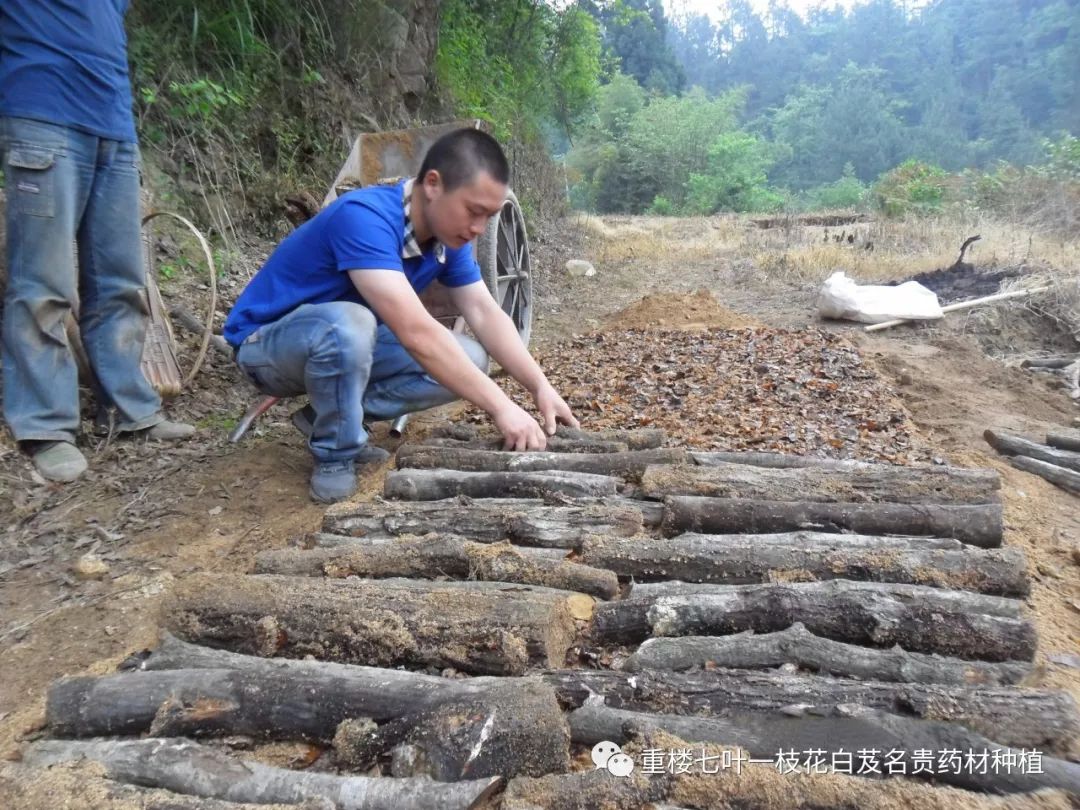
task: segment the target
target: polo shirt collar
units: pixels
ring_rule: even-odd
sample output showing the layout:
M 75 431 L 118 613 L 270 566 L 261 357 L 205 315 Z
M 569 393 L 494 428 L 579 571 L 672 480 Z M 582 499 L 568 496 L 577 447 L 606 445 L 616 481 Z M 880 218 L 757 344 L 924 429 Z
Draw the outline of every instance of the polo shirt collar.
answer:
M 404 223 L 402 259 L 419 258 L 423 252 L 416 238 L 413 224 L 411 218 L 411 197 L 415 178 L 410 178 L 403 184 L 403 196 L 402 201 L 404 213 Z M 446 246 L 439 241 L 435 241 L 433 251 L 435 257 L 438 263 L 446 264 Z

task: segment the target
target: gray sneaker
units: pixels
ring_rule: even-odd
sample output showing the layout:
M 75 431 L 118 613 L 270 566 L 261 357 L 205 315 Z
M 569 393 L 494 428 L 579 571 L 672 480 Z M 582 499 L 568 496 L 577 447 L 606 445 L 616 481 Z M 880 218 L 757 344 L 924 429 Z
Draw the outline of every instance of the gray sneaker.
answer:
M 353 495 L 358 487 L 354 461 L 350 459 L 344 461 L 317 463 L 310 478 L 309 494 L 313 501 L 329 504 L 343 500 Z
M 148 439 L 163 441 L 178 441 L 186 439 L 192 436 L 195 432 L 195 426 L 183 423 L 164 420 L 141 432 Z
M 356 471 L 356 464 L 363 465 L 382 463 L 390 457 L 389 452 L 381 448 L 365 444 L 356 458 L 342 461 L 316 463 L 310 479 L 309 494 L 313 501 L 329 504 L 349 498 L 356 492 L 358 485 Z
M 87 461 L 81 452 L 71 443 L 62 441 L 40 443 L 32 452 L 32 459 L 35 467 L 42 476 L 48 480 L 67 483 L 74 481 L 82 475 L 87 469 Z

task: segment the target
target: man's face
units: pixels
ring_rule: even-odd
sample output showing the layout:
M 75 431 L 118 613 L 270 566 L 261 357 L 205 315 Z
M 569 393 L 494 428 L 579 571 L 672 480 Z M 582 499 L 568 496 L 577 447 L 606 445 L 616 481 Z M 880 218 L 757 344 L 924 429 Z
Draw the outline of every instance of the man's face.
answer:
M 471 181 L 449 192 L 444 189 L 441 177 L 436 171 L 428 172 L 423 184 L 427 204 L 426 209 L 427 224 L 434 237 L 451 248 L 460 248 L 483 233 L 489 218 L 499 212 L 507 194 L 507 186 L 492 178 L 488 172 L 480 170 Z

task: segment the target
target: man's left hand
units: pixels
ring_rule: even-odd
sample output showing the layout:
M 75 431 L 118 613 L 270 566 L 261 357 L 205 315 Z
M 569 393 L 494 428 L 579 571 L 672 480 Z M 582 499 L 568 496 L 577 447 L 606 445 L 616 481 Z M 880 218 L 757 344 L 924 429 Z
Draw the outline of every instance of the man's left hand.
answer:
M 544 384 L 534 395 L 534 401 L 540 414 L 543 427 L 546 434 L 550 436 L 555 434 L 557 424 L 563 424 L 575 428 L 580 428 L 580 423 L 573 415 L 569 407 L 563 399 L 550 384 Z

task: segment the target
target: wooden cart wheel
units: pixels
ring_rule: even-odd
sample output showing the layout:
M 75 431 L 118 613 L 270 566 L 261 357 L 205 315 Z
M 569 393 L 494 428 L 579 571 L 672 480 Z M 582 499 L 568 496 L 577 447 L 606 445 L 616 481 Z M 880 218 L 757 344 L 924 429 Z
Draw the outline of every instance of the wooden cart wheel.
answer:
M 528 346 L 531 334 L 533 310 L 533 295 L 531 265 L 524 216 L 514 192 L 509 192 L 499 214 L 492 217 L 485 232 L 477 241 L 477 257 L 486 284 L 500 306 L 513 320 L 523 344 Z

